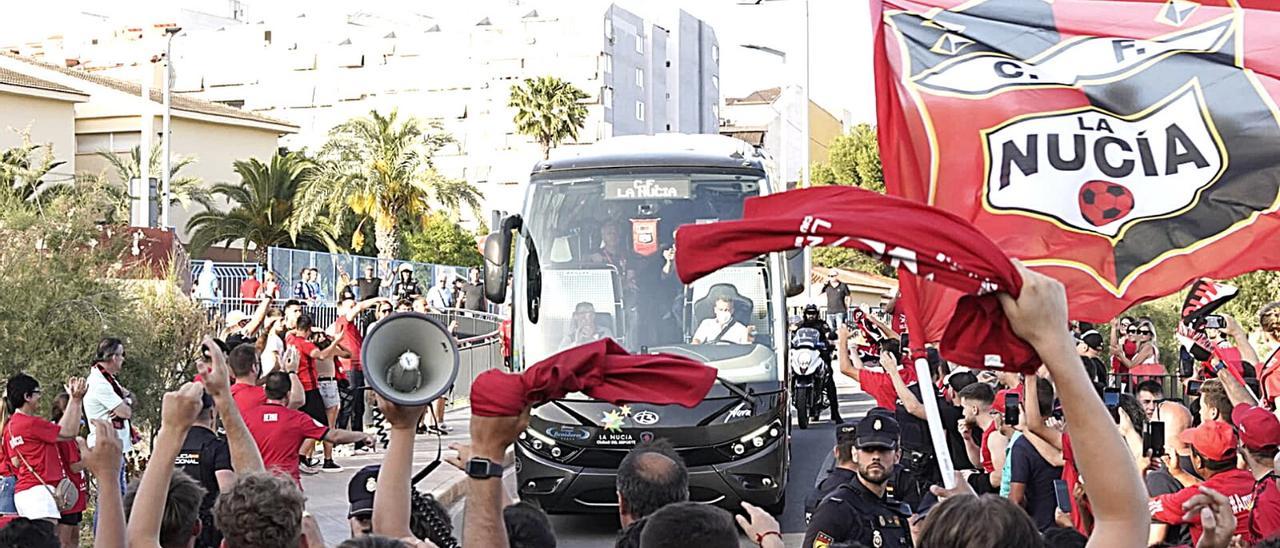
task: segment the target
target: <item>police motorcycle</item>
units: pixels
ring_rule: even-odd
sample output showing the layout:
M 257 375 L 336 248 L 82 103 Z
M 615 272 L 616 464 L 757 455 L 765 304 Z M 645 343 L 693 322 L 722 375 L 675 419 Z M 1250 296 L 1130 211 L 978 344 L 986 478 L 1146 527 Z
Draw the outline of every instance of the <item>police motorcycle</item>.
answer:
M 791 371 L 791 392 L 798 419 L 798 424 L 801 429 L 807 429 L 810 420 L 818 418 L 824 409 L 830 405 L 824 388 L 831 373 L 830 366 L 823 357 L 823 352 L 828 344 L 822 337 L 819 329 L 809 328 L 797 328 L 790 337 L 789 360 Z

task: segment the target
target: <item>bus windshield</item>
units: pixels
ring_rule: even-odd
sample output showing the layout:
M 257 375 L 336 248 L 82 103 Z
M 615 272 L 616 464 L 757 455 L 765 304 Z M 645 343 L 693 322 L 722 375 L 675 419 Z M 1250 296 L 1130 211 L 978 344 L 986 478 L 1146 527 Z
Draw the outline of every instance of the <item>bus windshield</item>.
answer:
M 525 206 L 526 218 L 516 267 L 516 299 L 524 313 L 517 314 L 517 336 L 523 362 L 529 365 L 561 350 L 610 336 L 631 352 L 674 352 L 695 357 L 721 368 L 721 376 L 736 383 L 779 379 L 774 351 L 774 307 L 770 263 L 764 256 L 722 269 L 689 285 L 681 284 L 674 267 L 674 231 L 681 225 L 741 218 L 745 198 L 760 195 L 764 182 L 758 177 L 721 173 L 639 173 L 629 171 L 533 181 Z M 528 301 L 529 243 L 537 253 L 541 299 Z M 538 322 L 531 322 L 528 308 L 536 305 Z

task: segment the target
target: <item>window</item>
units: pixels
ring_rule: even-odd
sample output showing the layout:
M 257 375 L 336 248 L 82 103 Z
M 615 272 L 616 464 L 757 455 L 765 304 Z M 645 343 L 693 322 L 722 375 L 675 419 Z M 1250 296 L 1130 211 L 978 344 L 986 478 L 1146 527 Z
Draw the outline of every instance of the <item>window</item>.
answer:
M 640 35 L 636 36 L 635 48 L 637 53 L 642 54 L 644 53 L 644 37 Z
M 719 79 L 717 75 L 712 75 L 711 78 L 711 82 L 713 89 L 719 90 Z
M 711 53 L 712 61 L 718 63 L 719 59 L 719 50 L 718 45 L 714 44 L 711 47 Z
M 604 53 L 601 60 L 602 70 L 603 73 L 612 73 L 613 66 L 612 65 L 612 57 L 609 53 Z
M 612 19 L 606 17 L 604 28 L 606 38 L 611 41 L 614 39 L 614 35 L 613 24 Z
M 606 86 L 602 91 L 602 104 L 607 107 L 612 107 L 613 100 L 612 89 Z
M 645 104 L 641 101 L 636 101 L 636 119 L 640 121 L 645 121 Z
M 635 78 L 636 86 L 642 88 L 644 87 L 644 73 L 642 68 L 637 67 L 635 70 Z

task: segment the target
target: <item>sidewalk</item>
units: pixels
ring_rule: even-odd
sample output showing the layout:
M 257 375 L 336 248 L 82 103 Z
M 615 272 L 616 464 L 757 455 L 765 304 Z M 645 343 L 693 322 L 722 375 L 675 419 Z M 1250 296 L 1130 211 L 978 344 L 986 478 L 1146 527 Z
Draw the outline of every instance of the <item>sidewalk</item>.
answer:
M 348 504 L 347 487 L 350 478 L 361 468 L 368 465 L 381 463 L 384 457 L 383 448 L 379 446 L 377 452 L 360 455 L 341 456 L 335 451 L 335 461 L 345 469 L 338 473 L 322 473 L 302 478 L 307 510 L 315 516 L 328 546 L 335 546 L 350 536 L 350 529 L 347 519 Z M 447 509 L 465 495 L 465 474 L 447 463 L 443 463 L 416 486 L 420 492 L 432 494 Z M 449 435 L 443 437 L 443 457 L 452 456 L 448 444 L 456 442 L 469 442 L 469 429 L 470 409 L 467 405 L 446 411 L 445 422 L 455 430 Z M 439 438 L 434 435 L 421 435 L 416 438 L 414 458 L 414 472 L 418 471 L 435 459 Z

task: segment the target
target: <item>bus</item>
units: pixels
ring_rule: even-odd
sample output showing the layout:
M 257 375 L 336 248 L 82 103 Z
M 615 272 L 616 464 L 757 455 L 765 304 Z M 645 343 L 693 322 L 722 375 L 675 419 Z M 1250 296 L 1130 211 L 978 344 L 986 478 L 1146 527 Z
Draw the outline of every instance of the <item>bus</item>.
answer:
M 689 285 L 682 284 L 674 269 L 674 231 L 682 225 L 741 218 L 745 199 L 786 190 L 766 153 L 740 140 L 718 135 L 667 135 L 619 137 L 576 149 L 567 156 L 535 164 L 520 214 L 508 216 L 485 241 L 486 296 L 493 302 L 511 304 L 512 369 L 518 372 L 564 349 L 609 336 L 632 353 L 668 353 L 694 358 L 718 369 L 717 381 L 702 403 L 691 409 L 675 405 L 613 405 L 578 393 L 537 407 L 515 448 L 519 496 L 552 513 L 601 513 L 617 511 L 616 470 L 632 446 L 660 437 L 670 442 L 689 468 L 690 500 L 737 511 L 742 500 L 779 513 L 785 505 L 791 418 L 788 390 L 786 297 L 803 292 L 804 251 L 768 254 L 723 268 Z

